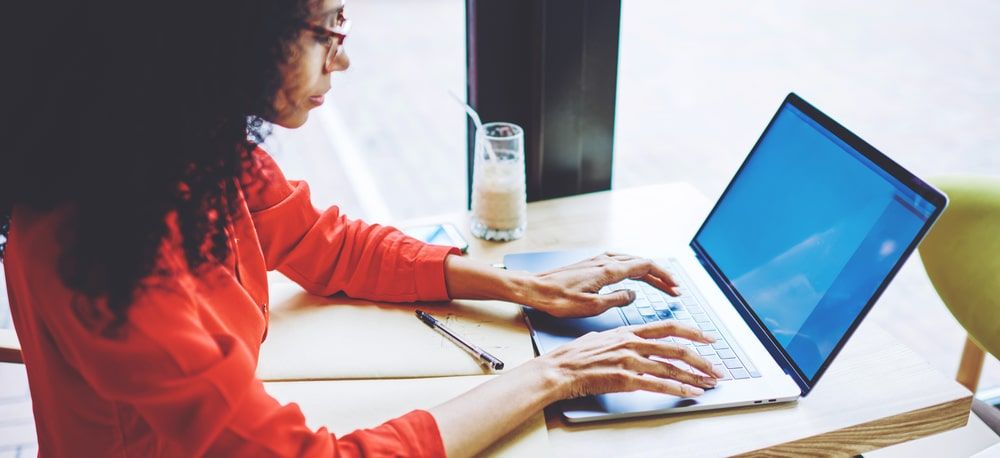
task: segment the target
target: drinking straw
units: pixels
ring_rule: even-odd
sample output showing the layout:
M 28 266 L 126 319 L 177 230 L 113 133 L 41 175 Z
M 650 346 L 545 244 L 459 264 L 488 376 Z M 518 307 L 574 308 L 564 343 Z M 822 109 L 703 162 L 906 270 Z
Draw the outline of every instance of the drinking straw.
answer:
M 463 107 L 468 115 L 473 121 L 476 126 L 477 138 L 482 137 L 483 143 L 485 146 L 488 155 L 492 161 L 496 161 L 497 157 L 490 142 L 485 138 L 486 134 L 480 117 L 477 112 L 457 95 L 453 91 L 449 90 L 451 97 Z

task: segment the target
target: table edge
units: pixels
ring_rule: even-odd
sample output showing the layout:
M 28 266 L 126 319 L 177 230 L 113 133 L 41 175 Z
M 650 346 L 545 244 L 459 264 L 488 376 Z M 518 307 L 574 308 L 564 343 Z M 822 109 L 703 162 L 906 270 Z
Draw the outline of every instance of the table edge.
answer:
M 967 424 L 971 409 L 972 397 L 971 393 L 964 397 L 923 408 L 836 430 L 830 431 L 801 439 L 744 453 L 736 456 L 783 456 L 794 457 L 819 454 L 830 454 L 856 456 L 866 452 L 913 440 L 962 427 Z

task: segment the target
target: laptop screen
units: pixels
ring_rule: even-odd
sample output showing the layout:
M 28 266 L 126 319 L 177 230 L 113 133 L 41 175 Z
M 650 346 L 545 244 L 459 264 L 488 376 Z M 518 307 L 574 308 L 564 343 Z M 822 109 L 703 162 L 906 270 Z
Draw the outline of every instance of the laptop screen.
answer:
M 895 176 L 908 173 L 803 101 L 804 109 L 816 112 L 824 124 L 833 123 L 840 137 L 787 99 L 696 236 L 694 242 L 764 327 L 807 381 L 813 382 L 887 282 L 943 207 L 943 195 L 937 206 Z M 841 139 L 869 148 L 873 153 L 865 154 Z

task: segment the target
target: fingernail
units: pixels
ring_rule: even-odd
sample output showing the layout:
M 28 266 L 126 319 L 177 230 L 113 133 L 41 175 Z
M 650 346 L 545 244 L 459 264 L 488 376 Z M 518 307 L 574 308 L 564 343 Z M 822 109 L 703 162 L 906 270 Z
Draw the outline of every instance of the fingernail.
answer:
M 698 396 L 704 394 L 704 390 L 700 388 L 696 387 L 691 387 L 687 390 L 691 392 L 693 396 Z
M 679 296 L 681 294 L 679 288 L 677 287 L 672 287 L 671 289 L 671 293 L 675 296 Z
M 711 378 L 704 378 L 703 380 L 704 384 L 708 385 L 708 386 L 712 387 L 716 386 L 717 382 L 715 379 Z
M 713 337 L 705 334 L 702 334 L 703 341 L 704 340 L 705 340 L 711 343 L 713 343 L 717 340 Z
M 628 290 L 628 293 L 630 302 L 631 302 L 635 301 L 636 297 L 636 295 L 635 291 L 631 290 Z
M 722 378 L 725 376 L 720 370 L 713 367 L 712 371 L 716 378 Z

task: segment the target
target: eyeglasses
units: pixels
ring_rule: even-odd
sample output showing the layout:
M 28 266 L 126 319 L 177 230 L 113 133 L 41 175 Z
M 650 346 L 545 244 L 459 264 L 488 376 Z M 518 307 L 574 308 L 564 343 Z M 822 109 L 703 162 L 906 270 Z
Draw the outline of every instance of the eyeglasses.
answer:
M 351 21 L 345 17 L 343 11 L 339 11 L 337 15 L 333 27 L 329 27 L 306 22 L 304 25 L 304 29 L 314 33 L 326 39 L 326 45 L 328 49 L 325 61 L 325 68 L 329 71 L 332 67 L 337 56 L 339 50 L 347 36 L 351 27 Z

